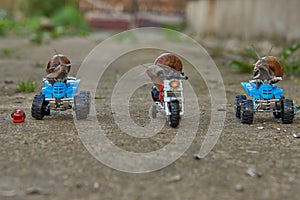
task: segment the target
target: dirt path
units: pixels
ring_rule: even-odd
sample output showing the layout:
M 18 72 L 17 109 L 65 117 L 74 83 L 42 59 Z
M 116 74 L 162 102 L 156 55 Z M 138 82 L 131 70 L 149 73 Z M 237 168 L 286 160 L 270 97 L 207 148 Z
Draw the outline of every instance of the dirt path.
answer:
M 216 60 L 225 84 L 228 103 L 226 110 L 227 115 L 223 132 L 216 146 L 208 156 L 198 162 L 191 156 L 198 151 L 204 138 L 210 118 L 210 100 L 204 82 L 194 77 L 192 68 L 186 67 L 186 74 L 191 76 L 190 81 L 201 102 L 199 102 L 201 120 L 197 134 L 193 143 L 180 159 L 166 168 L 153 172 L 144 174 L 130 174 L 117 171 L 102 164 L 93 157 L 84 147 L 75 128 L 71 111 L 63 112 L 55 112 L 50 116 L 41 121 L 33 120 L 29 114 L 34 93 L 16 93 L 11 89 L 4 89 L 8 87 L 13 88 L 18 81 L 31 79 L 40 83 L 44 75 L 45 65 L 56 49 L 71 57 L 74 64 L 71 75 L 75 75 L 81 63 L 86 56 L 99 42 L 102 38 L 97 36 L 86 38 L 76 38 L 56 40 L 46 45 L 38 46 L 31 44 L 26 40 L 13 38 L 0 39 L 0 45 L 1 56 L 0 67 L 1 106 L 0 111 L 0 199 L 131 199 L 162 199 L 166 200 L 183 199 L 280 199 L 297 199 L 300 182 L 300 139 L 295 139 L 292 135 L 299 132 L 300 125 L 298 120 L 291 125 L 280 124 L 268 114 L 256 114 L 253 125 L 242 125 L 234 116 L 232 103 L 235 95 L 244 93 L 239 82 L 249 80 L 249 75 L 243 75 L 237 74 L 224 65 L 224 59 Z M 172 137 L 172 129 L 165 128 L 166 134 L 158 135 L 147 141 L 134 140 L 123 135 L 114 123 L 108 100 L 113 85 L 129 64 L 119 68 L 120 63 L 113 63 L 113 67 L 108 70 L 98 89 L 96 104 L 96 111 L 98 119 L 107 132 L 108 137 L 124 149 L 146 152 L 165 145 Z M 148 84 L 136 91 L 136 95 L 132 102 L 132 115 L 137 123 L 144 125 L 148 123 L 146 116 L 149 111 L 142 108 L 151 105 Z M 299 78 L 284 79 L 279 85 L 285 89 L 285 96 L 295 100 L 299 104 L 300 95 Z M 21 124 L 11 123 L 10 114 L 13 108 L 23 108 L 27 114 L 26 122 Z M 255 168 L 263 174 L 260 178 L 247 176 L 246 171 L 250 168 Z M 131 63 L 131 59 L 126 56 L 118 62 Z M 2 53 L 4 48 L 9 49 L 9 58 Z M 141 59 L 150 60 L 145 54 Z M 15 83 L 10 85 L 4 81 Z M 263 127 L 262 131 L 257 127 Z

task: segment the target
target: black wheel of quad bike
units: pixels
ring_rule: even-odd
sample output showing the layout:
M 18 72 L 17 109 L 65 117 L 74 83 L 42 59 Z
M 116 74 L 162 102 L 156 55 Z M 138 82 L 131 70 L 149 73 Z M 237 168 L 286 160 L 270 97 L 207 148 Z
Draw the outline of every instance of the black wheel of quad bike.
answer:
M 154 120 L 157 116 L 157 109 L 156 105 L 152 105 L 151 113 L 152 115 L 152 117 Z
M 244 124 L 252 124 L 253 122 L 254 113 L 253 102 L 252 100 L 245 100 L 247 101 L 243 101 L 241 109 L 242 110 L 241 117 L 241 122 Z
M 283 99 L 286 99 L 284 98 L 286 97 L 282 96 L 280 101 L 278 102 L 276 102 L 276 111 L 273 112 L 273 114 L 274 118 L 279 119 L 280 119 L 282 114 L 281 113 L 281 109 L 282 105 L 281 104 Z
M 245 100 L 247 99 L 245 95 L 237 95 L 235 99 L 234 106 L 236 117 L 237 118 L 241 118 L 241 105 L 244 99 Z
M 169 109 L 171 113 L 169 120 L 169 124 L 172 128 L 176 128 L 178 126 L 180 119 L 180 111 L 179 102 L 177 101 L 173 101 L 169 103 Z
M 293 101 L 288 99 L 283 99 L 281 102 L 281 115 L 282 123 L 287 124 L 293 123 L 294 113 L 294 108 Z
M 86 119 L 88 114 L 89 114 L 90 108 L 90 93 L 87 91 L 81 91 L 80 94 L 74 97 L 74 106 L 76 117 L 77 120 Z
M 48 103 L 49 102 L 45 101 L 45 97 L 41 94 L 36 94 L 33 100 L 31 111 L 31 113 L 32 117 L 36 119 L 41 120 L 43 119 L 46 113 L 46 110 Z

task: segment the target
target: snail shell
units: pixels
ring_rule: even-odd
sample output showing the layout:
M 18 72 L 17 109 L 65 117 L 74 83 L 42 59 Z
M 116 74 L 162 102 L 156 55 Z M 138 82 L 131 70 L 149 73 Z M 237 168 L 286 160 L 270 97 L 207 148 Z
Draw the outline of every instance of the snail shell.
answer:
M 60 54 L 58 55 L 54 55 L 49 61 L 47 65 L 46 71 L 48 75 L 49 74 L 55 71 L 56 68 L 61 64 L 71 64 L 70 60 L 64 55 Z M 68 71 L 66 72 L 69 72 L 71 68 L 71 66 L 68 66 L 66 70 Z M 63 63 L 60 63 L 61 62 Z
M 267 80 L 271 79 L 272 76 L 278 77 L 282 77 L 284 72 L 284 69 L 282 64 L 278 58 L 273 56 L 267 56 L 258 60 L 255 65 L 253 72 L 254 79 Z
M 175 55 L 170 53 L 166 53 L 162 54 L 156 59 L 154 63 L 155 65 L 159 65 L 159 64 L 168 66 L 177 71 L 182 72 L 182 63 L 180 59 Z
M 54 55 L 49 61 L 47 65 L 46 70 L 47 75 L 46 77 L 49 81 L 53 82 L 53 79 L 59 80 L 63 80 L 66 76 L 67 78 L 69 71 L 70 73 L 71 65 L 71 61 L 65 56 L 61 54 L 57 54 L 59 55 Z

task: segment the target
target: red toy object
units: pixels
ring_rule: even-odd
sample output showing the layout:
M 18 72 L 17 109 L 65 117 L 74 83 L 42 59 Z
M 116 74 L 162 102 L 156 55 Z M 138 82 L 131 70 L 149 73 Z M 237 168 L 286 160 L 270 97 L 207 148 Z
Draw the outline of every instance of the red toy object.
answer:
M 11 115 L 12 119 L 14 123 L 23 123 L 25 121 L 26 115 L 24 111 L 20 109 L 15 109 L 15 110 Z

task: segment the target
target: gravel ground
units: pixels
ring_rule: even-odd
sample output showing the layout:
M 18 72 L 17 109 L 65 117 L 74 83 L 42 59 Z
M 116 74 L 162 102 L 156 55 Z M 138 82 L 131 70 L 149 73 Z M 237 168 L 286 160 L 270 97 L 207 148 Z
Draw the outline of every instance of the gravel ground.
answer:
M 1 94 L 0 121 L 0 199 L 126 199 L 130 200 L 151 199 L 165 200 L 172 199 L 245 199 L 249 200 L 264 199 L 298 199 L 298 193 L 300 182 L 300 139 L 293 138 L 293 134 L 299 133 L 299 120 L 295 120 L 293 124 L 281 124 L 269 114 L 256 114 L 252 125 L 243 125 L 234 117 L 233 102 L 235 95 L 244 93 L 239 82 L 249 80 L 250 75 L 238 74 L 224 65 L 229 56 L 218 56 L 215 60 L 223 78 L 226 90 L 227 100 L 225 125 L 221 136 L 213 150 L 204 159 L 195 160 L 192 155 L 199 151 L 210 121 L 210 113 L 211 109 L 209 93 L 202 79 L 196 76 L 192 68 L 185 62 L 185 73 L 190 76 L 190 83 L 198 97 L 201 119 L 196 137 L 186 152 L 175 162 L 167 167 L 154 172 L 138 174 L 125 173 L 110 168 L 104 165 L 92 156 L 85 148 L 78 134 L 73 121 L 72 111 L 60 112 L 54 112 L 43 120 L 34 120 L 30 115 L 31 104 L 35 93 L 14 93 L 17 81 L 30 79 L 38 82 L 41 88 L 41 81 L 45 73 L 45 65 L 56 49 L 70 57 L 73 63 L 71 74 L 75 75 L 80 65 L 88 53 L 102 40 L 102 36 L 94 35 L 87 38 L 64 38 L 42 45 L 34 45 L 24 39 L 14 38 L 0 38 L 0 58 L 0 90 Z M 107 136 L 118 146 L 129 151 L 146 152 L 161 148 L 169 142 L 174 136 L 175 131 L 167 126 L 162 130 L 163 134 L 158 134 L 149 139 L 136 139 L 123 134 L 114 122 L 109 100 L 113 86 L 123 73 L 129 70 L 132 57 L 124 55 L 107 70 L 97 89 L 95 102 L 97 117 Z M 151 85 L 144 85 L 136 91 L 130 102 L 130 114 L 136 123 L 145 126 L 149 121 L 147 108 L 152 104 L 149 92 Z M 296 104 L 300 102 L 299 78 L 289 76 L 279 83 L 280 88 L 284 88 L 286 98 L 293 99 Z M 21 108 L 26 112 L 27 116 L 25 123 L 17 124 L 11 122 L 10 114 L 14 108 Z M 147 50 L 138 54 L 138 59 L 148 62 L 152 59 L 153 51 Z M 214 43 L 210 41 L 206 43 L 208 49 L 213 49 Z M 9 49 L 9 55 L 3 53 L 3 49 Z M 236 43 L 229 43 L 236 48 Z

